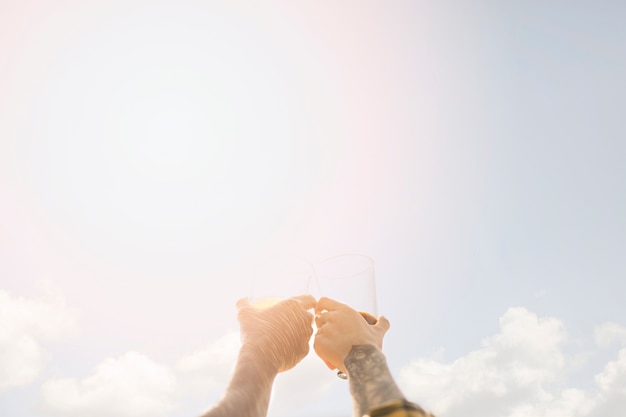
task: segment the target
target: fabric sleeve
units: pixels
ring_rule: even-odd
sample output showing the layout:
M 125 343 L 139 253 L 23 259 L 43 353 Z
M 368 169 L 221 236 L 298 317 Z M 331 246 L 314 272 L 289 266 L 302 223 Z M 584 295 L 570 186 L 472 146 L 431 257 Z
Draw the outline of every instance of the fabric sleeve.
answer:
M 400 400 L 394 400 L 377 406 L 370 410 L 368 414 L 364 417 L 434 417 L 431 413 L 427 413 L 418 405 L 402 399 Z

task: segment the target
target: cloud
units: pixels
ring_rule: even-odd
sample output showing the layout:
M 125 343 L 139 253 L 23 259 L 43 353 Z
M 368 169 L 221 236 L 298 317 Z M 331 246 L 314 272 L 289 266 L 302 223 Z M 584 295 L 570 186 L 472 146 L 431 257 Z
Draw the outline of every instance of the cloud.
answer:
M 43 344 L 50 341 L 57 341 L 73 334 L 76 330 L 76 323 L 74 315 L 67 307 L 62 295 L 57 291 L 48 286 L 43 288 L 40 296 L 32 299 L 12 296 L 4 290 L 0 290 L 0 390 L 26 385 L 33 382 L 37 379 L 45 365 L 47 357 Z
M 615 323 L 609 322 L 596 327 L 595 332 L 595 340 L 597 345 L 601 347 L 607 347 L 616 341 L 626 346 L 626 328 Z
M 181 403 L 201 404 L 196 411 L 198 414 L 221 396 L 226 388 L 236 361 L 240 345 L 239 333 L 234 332 L 226 335 L 202 348 L 182 356 L 171 365 L 161 364 L 138 352 L 129 352 L 118 358 L 108 358 L 96 366 L 93 373 L 81 380 L 73 378 L 63 378 L 47 381 L 42 386 L 42 400 L 39 410 L 42 414 L 53 416 L 75 417 L 88 415 L 94 417 L 135 417 L 169 415 L 180 410 Z
M 453 417 L 471 415 L 480 415 L 485 417 L 588 417 L 599 415 L 606 417 L 623 417 L 623 406 L 626 402 L 626 348 L 620 349 L 617 359 L 608 363 L 595 377 L 595 386 L 586 391 L 581 389 L 566 386 L 570 363 L 575 363 L 575 356 L 569 357 L 563 351 L 567 336 L 564 324 L 556 318 L 542 318 L 523 308 L 511 308 L 500 318 L 500 333 L 483 340 L 482 347 L 449 363 L 443 363 L 435 358 L 417 359 L 400 371 L 398 382 L 407 396 L 420 401 L 437 414 Z M 614 323 L 606 323 L 596 328 L 595 336 L 598 347 L 605 347 L 615 340 L 626 345 L 626 328 Z
M 617 359 L 608 363 L 605 367 L 602 372 L 595 376 L 595 381 L 597 385 L 598 389 L 593 415 L 623 417 L 626 403 L 626 348 L 623 348 L 619 351 Z
M 563 324 L 557 319 L 540 319 L 534 314 L 522 308 L 511 308 L 500 319 L 501 333 L 482 341 L 483 347 L 449 364 L 445 364 L 431 359 L 420 359 L 413 362 L 406 368 L 401 371 L 399 379 L 409 392 L 420 398 L 427 398 L 431 407 L 439 413 L 447 416 L 464 415 L 503 416 L 514 404 L 526 401 L 538 402 L 545 401 L 550 395 L 544 390 L 544 384 L 554 381 L 563 369 L 565 361 L 560 348 L 566 338 Z M 489 410 L 484 410 L 485 404 L 489 404 Z
M 114 416 L 121 417 L 135 417 L 168 415 L 176 409 L 173 398 L 176 388 L 176 378 L 168 368 L 153 361 L 144 355 L 134 352 L 129 352 L 118 358 L 108 358 L 97 366 L 93 374 L 80 381 L 70 378 L 50 380 L 42 385 L 42 403 L 39 410 L 46 415 L 70 417 L 77 416 L 106 417 Z

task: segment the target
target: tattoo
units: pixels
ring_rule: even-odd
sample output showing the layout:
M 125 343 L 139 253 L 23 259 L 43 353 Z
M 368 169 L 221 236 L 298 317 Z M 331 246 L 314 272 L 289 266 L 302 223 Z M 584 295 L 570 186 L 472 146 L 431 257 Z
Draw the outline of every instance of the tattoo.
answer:
M 379 349 L 372 345 L 355 345 L 351 350 L 344 360 L 349 376 L 350 391 L 352 395 L 355 416 L 363 416 L 372 407 L 394 399 L 403 399 L 404 397 L 394 381 L 388 368 L 384 354 Z

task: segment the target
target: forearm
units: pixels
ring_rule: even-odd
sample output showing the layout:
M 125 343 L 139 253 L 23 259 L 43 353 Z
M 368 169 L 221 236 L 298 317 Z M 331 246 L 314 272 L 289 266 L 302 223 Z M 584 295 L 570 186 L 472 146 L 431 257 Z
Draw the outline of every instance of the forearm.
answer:
M 360 417 L 368 413 L 375 407 L 379 408 L 380 415 L 390 415 L 394 411 L 401 409 L 408 411 L 400 415 L 415 416 L 429 416 L 420 407 L 405 401 L 404 396 L 393 379 L 387 365 L 385 356 L 379 349 L 372 345 L 355 345 L 343 361 L 348 371 L 350 390 L 353 399 L 354 415 Z
M 268 364 L 254 347 L 244 345 L 240 351 L 235 370 L 225 394 L 221 401 L 202 415 L 201 417 L 261 417 L 266 416 L 273 382 L 278 371 Z
M 354 407 L 354 417 L 360 417 L 369 413 L 375 408 L 376 412 L 371 417 L 388 416 L 435 417 L 431 414 L 426 412 L 419 406 L 407 401 L 393 379 L 389 370 L 385 356 L 379 349 L 372 345 L 358 345 L 352 347 L 344 361 L 348 374 L 348 379 L 350 383 L 350 390 Z
M 391 400 L 404 398 L 401 392 L 393 380 L 388 368 L 384 354 L 377 347 L 370 345 L 357 345 L 352 348 L 350 352 L 346 357 L 344 363 L 348 371 L 350 388 L 354 406 L 355 416 L 362 416 L 367 413 L 370 408 Z

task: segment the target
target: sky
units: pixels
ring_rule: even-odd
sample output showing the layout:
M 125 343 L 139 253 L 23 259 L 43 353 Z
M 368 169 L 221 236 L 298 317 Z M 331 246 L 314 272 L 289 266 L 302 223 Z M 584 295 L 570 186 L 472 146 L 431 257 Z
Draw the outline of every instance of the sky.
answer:
M 406 396 L 440 416 L 529 417 L 625 417 L 626 385 L 626 123 L 622 113 L 626 105 L 626 7 L 622 2 L 364 1 L 319 2 L 155 1 L 3 0 L 0 5 L 0 415 L 12 417 L 197 416 L 222 396 L 240 346 L 234 301 L 249 295 L 254 272 L 280 270 L 279 259 L 313 268 L 332 255 L 351 253 L 365 254 L 374 260 L 378 311 L 392 322 L 383 347 L 393 376 Z M 351 416 L 349 388 L 311 352 L 296 368 L 277 377 L 269 412 L 270 417 Z

